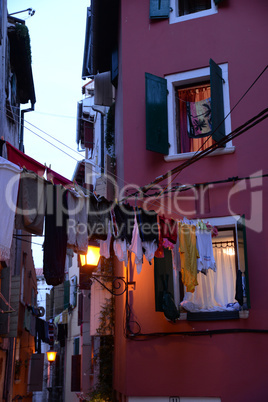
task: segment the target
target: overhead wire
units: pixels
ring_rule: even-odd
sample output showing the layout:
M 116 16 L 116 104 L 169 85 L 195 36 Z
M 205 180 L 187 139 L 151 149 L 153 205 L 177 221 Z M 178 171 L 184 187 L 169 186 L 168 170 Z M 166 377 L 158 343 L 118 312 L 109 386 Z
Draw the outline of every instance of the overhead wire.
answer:
M 139 191 L 129 195 L 118 201 L 123 201 L 137 195 L 140 192 L 144 193 L 148 191 L 153 185 L 157 184 L 165 179 L 169 175 L 177 174 L 171 182 L 175 179 L 182 170 L 191 164 L 197 161 L 208 154 L 221 146 L 236 136 L 242 134 L 242 132 L 239 134 L 233 135 L 232 138 L 229 138 L 230 134 L 235 133 L 238 129 L 223 138 L 223 141 L 218 142 L 216 147 L 212 146 L 201 152 L 199 152 L 200 148 L 194 154 L 191 159 L 180 165 L 176 168 L 157 178 L 152 182 L 148 185 L 140 187 Z M 240 98 L 238 101 L 230 111 L 225 117 L 223 121 L 228 117 L 259 79 L 261 77 L 268 67 L 268 64 L 250 86 Z M 78 162 L 80 162 L 72 156 L 38 134 L 32 130 L 25 126 L 25 128 L 59 150 Z M 63 143 L 47 133 L 43 130 L 37 127 L 26 121 L 26 122 L 45 134 L 57 141 L 65 146 L 67 145 Z M 126 184 L 130 184 L 125 181 L 125 180 L 114 174 L 113 175 L 116 179 L 122 181 Z M 159 205 L 162 205 L 155 199 L 154 203 L 158 202 Z M 96 167 L 100 170 L 105 169 L 98 167 Z M 164 192 L 168 186 L 161 191 Z M 20 116 L 17 114 L 18 120 Z M 206 141 L 211 137 L 212 133 Z M 73 151 L 70 147 L 66 146 L 69 148 Z M 98 174 L 99 172 L 94 171 Z M 243 125 L 239 127 L 240 129 Z M 159 196 L 162 194 L 160 192 Z M 178 171 L 175 170 L 178 169 Z
M 62 152 L 73 159 L 77 162 L 82 162 L 85 160 L 83 159 L 77 159 L 68 153 L 64 151 L 51 142 L 44 138 L 40 135 L 26 126 L 23 127 L 34 134 Z M 34 126 L 36 129 L 42 132 L 50 137 L 54 140 L 65 146 L 70 149 L 74 152 L 81 156 L 81 154 L 71 148 L 63 143 L 53 136 L 52 136 L 36 126 Z M 90 159 L 90 164 L 94 173 L 99 174 L 100 174 L 100 171 L 105 172 L 105 169 L 97 165 L 91 160 Z M 109 172 L 109 174 L 118 180 L 124 183 L 125 184 L 129 184 L 123 179 L 115 174 L 111 172 Z M 19 123 L 20 117 L 18 114 L 15 114 L 18 120 L 15 122 Z M 23 121 L 32 124 L 25 120 Z M 8 111 L 7 107 L 6 110 Z M 4 111 L 1 112 L 5 113 Z
M 236 138 L 229 135 L 233 133 L 239 129 L 236 129 L 216 144 L 213 144 L 204 151 L 199 152 L 201 148 L 204 144 L 199 148 L 189 160 L 180 165 L 176 168 L 159 177 L 147 185 L 140 188 L 140 191 L 143 192 L 147 191 L 154 185 L 158 183 L 166 178 L 168 174 L 173 174 L 178 173 L 174 179 L 177 177 L 181 170 L 200 159 L 200 154 L 201 157 L 205 156 L 216 149 L 230 141 L 231 138 Z M 247 89 L 227 114 L 222 121 L 210 136 L 206 139 L 205 144 L 214 133 L 226 119 L 234 110 L 251 89 L 256 83 L 268 68 L 268 64 L 265 67 L 253 82 Z M 132 196 L 137 194 L 135 193 L 125 198 Z M 176 172 L 175 169 L 179 169 Z M 239 127 L 240 129 L 243 125 Z M 226 137 L 228 138 L 226 141 Z M 197 157 L 198 155 L 198 159 L 196 159 Z

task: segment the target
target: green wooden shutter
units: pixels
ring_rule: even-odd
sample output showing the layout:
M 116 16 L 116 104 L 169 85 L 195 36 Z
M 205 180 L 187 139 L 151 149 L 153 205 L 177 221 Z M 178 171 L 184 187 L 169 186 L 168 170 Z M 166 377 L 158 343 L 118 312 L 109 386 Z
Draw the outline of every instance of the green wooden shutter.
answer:
M 224 110 L 223 95 L 223 86 L 222 71 L 220 67 L 210 58 L 210 72 L 211 94 L 211 105 L 212 123 L 213 139 L 218 142 L 225 136 Z
M 247 251 L 246 234 L 245 221 L 245 217 L 244 215 L 238 220 L 237 225 L 237 234 L 238 248 L 239 264 L 239 268 L 241 271 L 245 276 L 246 295 L 247 301 L 247 305 L 248 309 L 251 307 L 250 302 L 249 283 L 248 270 Z
M 160 153 L 166 155 L 169 153 L 168 134 L 167 109 L 167 81 L 163 78 L 147 73 L 145 73 L 146 89 L 146 149 L 152 151 Z
M 174 299 L 173 273 L 172 254 L 170 250 L 164 248 L 164 258 L 154 258 L 154 271 L 155 293 L 155 310 L 158 311 L 163 312 L 163 296 L 165 288 L 165 282 L 167 285 L 167 291 L 171 293 Z
M 150 18 L 152 19 L 167 18 L 169 17 L 170 7 L 170 0 L 150 0 Z

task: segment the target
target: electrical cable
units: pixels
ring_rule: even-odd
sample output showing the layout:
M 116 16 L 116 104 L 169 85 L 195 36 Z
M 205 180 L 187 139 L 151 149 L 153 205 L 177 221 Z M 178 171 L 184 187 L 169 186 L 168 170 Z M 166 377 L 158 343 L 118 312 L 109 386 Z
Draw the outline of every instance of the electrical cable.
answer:
M 168 178 L 174 174 L 179 173 L 184 169 L 212 152 L 216 149 L 220 148 L 232 139 L 242 134 L 261 122 L 268 117 L 268 107 L 256 115 L 245 123 L 240 126 L 222 139 L 217 143 L 212 145 L 205 150 L 192 157 L 191 159 L 185 162 L 164 174 L 158 177 L 152 182 L 145 186 L 140 187 L 139 191 L 125 197 L 122 201 L 135 196 L 139 194 L 139 192 L 145 193 L 154 185 Z
M 256 83 L 268 68 L 268 65 L 266 65 L 264 69 L 262 71 L 253 82 L 249 87 L 239 99 L 223 120 L 210 136 L 207 139 L 202 145 L 195 153 L 191 159 L 190 160 L 190 161 L 195 158 L 195 157 L 200 150 L 201 148 L 209 139 L 225 120 L 233 111 L 247 94 L 250 90 Z M 151 184 L 153 184 L 157 183 L 155 178 L 155 181 L 151 182 L 149 185 L 141 187 L 141 191 L 145 191 L 143 189 L 149 186 L 151 187 Z M 185 164 L 187 166 L 185 166 L 186 168 L 189 164 L 189 161 L 188 160 Z M 227 142 L 231 140 L 229 138 L 229 140 Z M 184 164 L 180 165 L 180 166 L 184 165 Z M 209 146 L 208 150 L 210 148 Z

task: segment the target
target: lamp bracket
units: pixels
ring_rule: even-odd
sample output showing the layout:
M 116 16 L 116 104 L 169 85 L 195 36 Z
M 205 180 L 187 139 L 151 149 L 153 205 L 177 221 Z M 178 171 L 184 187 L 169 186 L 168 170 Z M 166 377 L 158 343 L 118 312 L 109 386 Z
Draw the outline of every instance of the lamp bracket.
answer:
M 135 287 L 135 282 L 126 282 L 124 278 L 125 277 L 116 276 L 112 276 L 93 274 L 90 279 L 92 281 L 96 281 L 104 288 L 110 293 L 115 296 L 119 296 L 124 294 L 128 289 L 129 286 Z M 99 278 L 111 279 L 111 288 L 110 288 L 103 283 Z

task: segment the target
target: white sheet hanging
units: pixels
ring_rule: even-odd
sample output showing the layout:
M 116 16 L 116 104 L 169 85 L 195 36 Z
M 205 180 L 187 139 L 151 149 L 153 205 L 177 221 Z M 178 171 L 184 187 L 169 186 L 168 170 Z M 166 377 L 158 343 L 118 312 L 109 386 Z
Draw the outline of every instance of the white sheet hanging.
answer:
M 132 236 L 132 241 L 130 246 L 129 247 L 129 251 L 133 252 L 135 255 L 135 261 L 137 272 L 140 273 L 142 268 L 143 255 L 142 244 L 142 243 L 139 232 L 136 215 L 135 216 L 135 221 Z
M 18 192 L 20 176 L 21 169 L 16 165 L 1 157 L 0 158 L 0 186 L 2 190 L 0 193 L 0 203 L 1 207 L 0 216 L 0 260 L 8 261 L 10 257 L 10 249 L 12 241 L 13 232 L 15 219 L 15 213 L 16 209 Z

